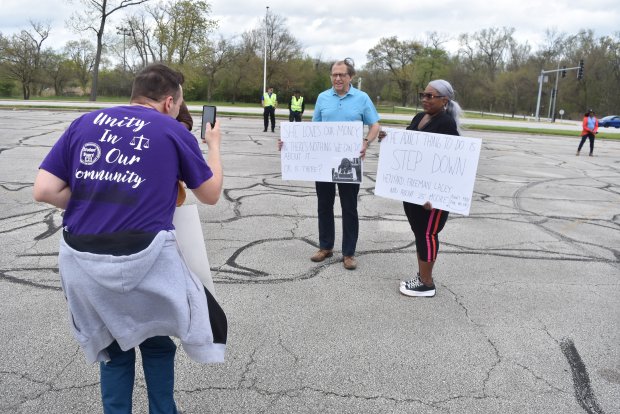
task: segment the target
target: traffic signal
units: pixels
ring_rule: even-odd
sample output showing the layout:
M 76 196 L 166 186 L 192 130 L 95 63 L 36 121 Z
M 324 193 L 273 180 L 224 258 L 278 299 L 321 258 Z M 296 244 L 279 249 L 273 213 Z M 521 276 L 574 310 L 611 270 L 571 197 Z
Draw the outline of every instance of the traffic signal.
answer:
M 577 79 L 580 80 L 583 78 L 584 74 L 584 61 L 583 59 L 579 61 L 579 65 L 577 73 Z
M 561 73 L 561 77 L 564 78 L 566 77 L 567 72 L 566 70 L 566 66 L 563 66 Z

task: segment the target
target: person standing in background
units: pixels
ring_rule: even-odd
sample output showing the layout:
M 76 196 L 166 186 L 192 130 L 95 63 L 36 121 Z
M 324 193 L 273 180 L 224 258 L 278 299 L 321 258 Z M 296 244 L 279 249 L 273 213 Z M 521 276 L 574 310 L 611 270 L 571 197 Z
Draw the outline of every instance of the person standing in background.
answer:
M 293 95 L 289 103 L 289 122 L 302 122 L 302 116 L 305 110 L 305 106 L 304 99 L 301 95 L 299 90 L 295 90 Z
M 188 130 L 189 131 L 191 131 L 193 127 L 193 119 L 185 102 L 183 102 L 180 107 L 178 117 L 177 115 L 176 120 L 182 123 Z
M 185 102 L 182 102 L 181 107 L 180 105 L 179 113 L 176 119 L 178 121 L 188 129 L 188 131 L 191 131 L 193 127 L 193 119 Z M 177 202 L 177 206 L 181 205 L 185 202 L 186 198 L 185 184 L 181 181 L 179 181 L 178 193 Z M 203 143 L 206 143 L 206 139 L 202 139 Z
M 263 118 L 264 116 L 264 128 L 263 132 L 267 132 L 270 119 L 271 121 L 271 131 L 275 133 L 275 110 L 277 106 L 277 95 L 273 91 L 273 87 L 268 87 L 266 92 L 262 95 L 261 100 L 262 105 L 264 109 Z
M 582 127 L 581 140 L 577 150 L 576 155 L 579 156 L 586 139 L 588 139 L 590 148 L 589 156 L 593 156 L 593 153 L 595 136 L 598 132 L 598 120 L 595 116 L 595 112 L 591 109 L 584 114 L 584 118 L 582 123 Z

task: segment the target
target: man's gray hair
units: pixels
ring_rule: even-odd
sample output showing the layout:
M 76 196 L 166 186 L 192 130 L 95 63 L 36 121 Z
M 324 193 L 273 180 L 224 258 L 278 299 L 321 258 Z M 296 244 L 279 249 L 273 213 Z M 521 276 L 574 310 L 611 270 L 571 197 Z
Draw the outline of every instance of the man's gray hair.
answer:
M 348 57 L 343 60 L 337 61 L 336 61 L 331 65 L 330 70 L 331 71 L 335 65 L 345 65 L 347 68 L 347 72 L 350 77 L 354 77 L 356 73 L 353 59 Z

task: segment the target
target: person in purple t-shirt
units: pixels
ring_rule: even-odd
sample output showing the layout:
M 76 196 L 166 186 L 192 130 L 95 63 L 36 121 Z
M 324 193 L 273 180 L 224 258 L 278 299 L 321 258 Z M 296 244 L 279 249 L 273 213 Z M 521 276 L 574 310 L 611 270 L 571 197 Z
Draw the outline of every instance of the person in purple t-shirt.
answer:
M 130 105 L 97 110 L 82 116 L 74 121 L 55 144 L 42 163 L 34 184 L 34 198 L 65 210 L 59 261 L 63 288 L 74 323 L 83 323 L 82 327 L 75 326 L 74 333 L 80 344 L 100 361 L 102 401 L 106 413 L 131 412 L 135 357 L 134 346 L 140 346 L 148 391 L 150 412 L 177 413 L 173 396 L 175 343 L 166 335 L 174 335 L 176 331 L 167 332 L 162 326 L 174 326 L 177 321 L 187 317 L 187 298 L 170 296 L 167 291 L 145 294 L 141 290 L 149 277 L 160 278 L 148 287 L 187 285 L 188 272 L 176 249 L 172 222 L 180 179 L 184 182 L 201 203 L 216 204 L 222 191 L 223 175 L 220 157 L 220 123 L 207 127 L 208 156 L 206 163 L 195 137 L 176 118 L 183 103 L 183 75 L 161 64 L 154 64 L 143 69 L 134 80 Z M 155 251 L 151 267 L 144 270 L 140 278 L 132 281 L 137 287 L 134 294 L 99 288 L 96 283 L 108 283 L 92 275 L 88 267 L 79 269 L 75 265 L 86 252 L 92 266 L 116 272 L 121 265 L 114 264 L 128 256 L 138 261 Z M 136 301 L 140 302 L 138 315 L 127 314 L 127 320 L 132 324 L 129 332 L 139 332 L 146 324 L 155 336 L 143 338 L 129 349 L 124 337 L 114 337 L 114 329 L 125 324 L 125 317 L 107 317 L 133 307 Z M 171 315 L 167 325 L 148 319 L 156 317 L 158 309 L 178 309 L 180 314 Z M 90 331 L 101 343 L 101 349 L 93 348 L 92 341 L 80 341 L 80 336 Z M 110 326 L 102 327 L 88 321 L 110 320 Z M 78 310 L 97 308 L 97 314 L 78 314 Z M 133 277 L 120 270 L 122 284 Z M 96 280 L 85 289 L 84 284 L 89 277 Z M 204 293 L 200 305 L 206 309 Z M 165 320 L 167 313 L 159 316 Z

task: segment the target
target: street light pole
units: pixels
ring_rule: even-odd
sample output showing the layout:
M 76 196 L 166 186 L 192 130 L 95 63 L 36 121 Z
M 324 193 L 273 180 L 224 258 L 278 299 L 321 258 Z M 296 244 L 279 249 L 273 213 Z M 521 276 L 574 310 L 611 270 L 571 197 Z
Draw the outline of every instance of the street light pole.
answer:
M 557 101 L 558 89 L 558 83 L 560 75 L 560 63 L 558 60 L 558 72 L 556 72 L 556 76 L 555 85 L 553 93 L 553 102 L 551 106 L 551 114 L 550 119 L 551 117 L 551 122 L 555 122 L 556 117 L 555 112 L 556 105 Z
M 123 36 L 123 71 L 127 70 L 126 69 L 126 36 L 131 34 L 131 30 L 127 28 L 123 27 L 117 27 L 117 34 L 122 34 Z
M 266 6 L 265 23 L 264 45 L 264 67 L 263 88 L 263 93 L 266 93 L 267 89 L 266 88 L 266 81 L 267 75 L 266 77 L 267 65 L 267 46 L 268 26 L 267 28 L 268 18 L 269 6 Z
M 540 122 L 540 117 L 539 115 L 540 111 L 540 107 L 542 91 L 542 86 L 544 78 L 544 75 L 545 71 L 541 69 L 541 73 L 539 77 L 539 87 L 537 103 L 536 112 L 536 120 Z

